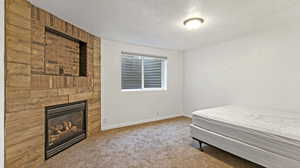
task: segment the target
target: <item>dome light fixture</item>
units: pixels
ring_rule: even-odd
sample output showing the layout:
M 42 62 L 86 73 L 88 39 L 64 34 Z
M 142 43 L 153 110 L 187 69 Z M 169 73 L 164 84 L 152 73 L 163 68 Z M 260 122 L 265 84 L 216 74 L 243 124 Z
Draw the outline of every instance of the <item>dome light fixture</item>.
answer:
M 204 22 L 204 19 L 199 17 L 193 17 L 195 18 L 190 18 L 184 21 L 183 23 L 186 28 L 190 30 L 198 29 Z

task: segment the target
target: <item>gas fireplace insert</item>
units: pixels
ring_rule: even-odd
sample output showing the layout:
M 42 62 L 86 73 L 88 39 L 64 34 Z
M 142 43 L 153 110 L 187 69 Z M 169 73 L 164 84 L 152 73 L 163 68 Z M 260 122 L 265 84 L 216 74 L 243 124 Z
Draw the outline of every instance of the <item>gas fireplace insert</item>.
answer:
M 86 131 L 87 133 L 86 126 L 86 101 L 77 102 L 68 104 L 58 105 L 46 107 L 45 136 L 45 159 L 48 159 L 53 156 L 64 150 L 81 141 L 86 138 Z

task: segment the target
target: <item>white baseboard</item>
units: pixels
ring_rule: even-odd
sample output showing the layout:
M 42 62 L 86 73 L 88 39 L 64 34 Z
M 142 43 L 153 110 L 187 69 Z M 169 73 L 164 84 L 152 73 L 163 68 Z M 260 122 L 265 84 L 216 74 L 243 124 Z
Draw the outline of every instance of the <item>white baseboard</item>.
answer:
M 177 115 L 172 115 L 160 117 L 149 119 L 142 120 L 130 122 L 126 122 L 118 124 L 114 124 L 105 126 L 103 126 L 101 130 L 103 131 L 112 129 L 119 128 L 123 127 L 136 125 L 150 122 L 158 121 L 167 119 L 171 119 L 172 118 L 184 116 L 185 115 L 179 114 L 175 114 Z

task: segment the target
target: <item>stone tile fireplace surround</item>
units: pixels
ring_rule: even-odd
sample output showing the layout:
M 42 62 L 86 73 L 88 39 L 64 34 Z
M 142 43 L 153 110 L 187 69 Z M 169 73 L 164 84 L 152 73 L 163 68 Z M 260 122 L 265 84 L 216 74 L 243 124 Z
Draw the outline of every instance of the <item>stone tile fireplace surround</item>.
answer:
M 36 168 L 41 167 L 45 162 L 45 133 L 46 107 L 83 101 L 86 101 L 86 129 L 87 137 L 100 131 L 100 95 L 101 90 L 100 73 L 100 38 L 93 35 L 75 26 L 60 19 L 44 10 L 37 8 L 25 0 L 6 0 L 6 80 L 5 145 L 5 162 L 6 168 Z M 46 30 L 52 30 L 61 34 L 55 35 L 51 34 Z M 74 129 L 71 124 L 68 129 Z M 58 43 L 61 45 L 54 45 Z

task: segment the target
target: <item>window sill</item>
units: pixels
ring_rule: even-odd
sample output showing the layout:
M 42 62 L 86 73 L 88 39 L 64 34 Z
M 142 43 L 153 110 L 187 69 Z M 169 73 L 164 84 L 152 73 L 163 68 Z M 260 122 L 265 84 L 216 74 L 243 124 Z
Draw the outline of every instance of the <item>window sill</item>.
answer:
M 150 88 L 146 89 L 122 89 L 121 92 L 144 92 L 159 91 L 167 91 L 167 89 L 163 88 Z

